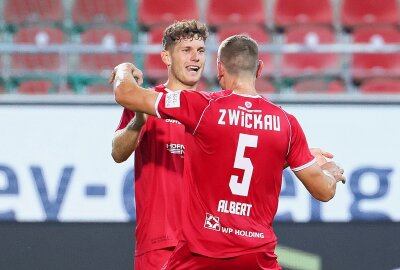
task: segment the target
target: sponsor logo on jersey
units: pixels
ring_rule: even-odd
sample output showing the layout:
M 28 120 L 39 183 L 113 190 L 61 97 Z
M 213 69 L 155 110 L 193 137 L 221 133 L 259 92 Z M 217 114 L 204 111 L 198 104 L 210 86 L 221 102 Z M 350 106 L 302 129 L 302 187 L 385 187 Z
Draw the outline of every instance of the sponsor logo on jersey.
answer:
M 205 223 L 204 224 L 204 228 L 213 230 L 218 231 L 222 230 L 221 229 L 221 226 L 219 221 L 219 217 L 215 216 L 211 215 L 213 214 L 206 213 Z
M 168 93 L 166 94 L 165 103 L 165 108 L 179 108 L 180 106 L 180 91 L 176 91 L 178 92 L 174 92 Z
M 181 124 L 178 120 L 172 119 L 165 119 L 166 124 L 167 123 L 180 124 L 181 126 Z
M 168 152 L 169 151 L 172 154 L 177 154 L 182 155 L 184 154 L 184 150 L 185 148 L 183 144 L 179 144 L 171 143 L 170 144 L 166 144 L 166 148 Z

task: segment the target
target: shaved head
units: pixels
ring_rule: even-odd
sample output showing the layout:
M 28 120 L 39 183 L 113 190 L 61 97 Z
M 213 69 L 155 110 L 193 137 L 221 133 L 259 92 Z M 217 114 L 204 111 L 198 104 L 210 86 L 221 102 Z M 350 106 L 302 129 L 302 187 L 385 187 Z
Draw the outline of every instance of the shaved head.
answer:
M 244 72 L 256 74 L 258 65 L 258 47 L 256 41 L 249 37 L 245 35 L 234 35 L 224 40 L 221 44 L 218 51 L 218 58 L 228 72 L 233 75 L 237 75 Z

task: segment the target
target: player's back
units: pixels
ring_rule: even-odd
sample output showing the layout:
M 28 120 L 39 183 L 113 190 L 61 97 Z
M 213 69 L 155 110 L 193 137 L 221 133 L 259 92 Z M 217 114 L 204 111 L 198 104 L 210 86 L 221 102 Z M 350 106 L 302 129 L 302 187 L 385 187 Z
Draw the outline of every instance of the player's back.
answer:
M 188 212 L 189 221 L 186 225 L 185 229 L 191 250 L 198 253 L 215 257 L 226 257 L 264 250 L 273 250 L 276 240 L 271 224 L 277 210 L 279 193 L 281 188 L 282 173 L 289 150 L 292 130 L 290 118 L 293 117 L 261 96 L 252 96 L 240 95 L 233 93 L 222 92 L 211 95 L 212 99 L 204 111 L 193 136 L 187 136 L 188 161 L 184 166 L 191 166 L 186 172 L 190 172 L 192 181 L 189 186 L 190 193 Z
M 277 210 L 279 193 L 281 188 L 283 167 L 286 161 L 293 169 L 300 168 L 313 160 L 301 129 L 295 118 L 261 96 L 240 95 L 228 90 L 215 93 L 204 93 L 184 91 L 161 97 L 158 107 L 159 116 L 176 118 L 184 124 L 186 129 L 186 146 L 184 176 L 186 213 L 184 213 L 183 228 L 190 251 L 214 258 L 225 258 L 253 252 L 273 251 L 276 244 L 276 238 L 271 225 Z

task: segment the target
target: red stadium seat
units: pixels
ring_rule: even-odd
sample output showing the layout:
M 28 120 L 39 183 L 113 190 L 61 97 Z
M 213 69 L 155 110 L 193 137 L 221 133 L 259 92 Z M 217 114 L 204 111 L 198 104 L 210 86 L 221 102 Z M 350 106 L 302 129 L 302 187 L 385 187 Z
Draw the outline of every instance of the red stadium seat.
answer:
M 11 24 L 34 23 L 49 23 L 62 22 L 64 18 L 64 12 L 62 2 L 62 0 L 6 0 L 4 4 L 4 18 L 6 23 Z
M 305 80 L 297 82 L 293 87 L 294 92 L 297 93 L 325 93 L 332 94 L 343 93 L 345 92 L 345 88 L 342 82 L 337 80 L 327 81 L 328 80 L 318 79 L 307 79 L 309 80 Z
M 366 80 L 360 87 L 360 91 L 361 93 L 370 94 L 400 94 L 400 80 L 396 79 L 384 79 L 380 79 Z
M 256 88 L 258 92 L 258 93 L 263 94 L 272 94 L 277 92 L 275 87 L 269 80 L 262 77 L 256 80 Z
M 274 20 L 275 25 L 281 27 L 286 27 L 294 25 L 303 24 L 314 24 L 333 25 L 333 15 L 332 8 L 330 4 L 330 0 L 303 0 L 299 1 L 287 0 L 277 0 L 275 5 Z
M 242 1 L 244 0 L 232 0 L 228 2 L 219 0 L 209 0 L 206 13 L 207 19 L 208 24 L 215 26 L 231 24 L 233 23 L 238 24 L 266 24 L 266 17 L 264 5 L 264 1 L 262 0 Z
M 87 94 L 113 94 L 113 89 L 111 85 L 109 84 L 91 84 L 86 87 L 86 90 Z
M 146 54 L 145 57 L 144 64 L 145 74 L 151 78 L 164 78 L 167 73 L 167 67 L 161 59 L 161 56 L 159 52 L 152 54 Z M 148 43 L 151 44 L 156 44 L 161 45 L 162 43 L 162 39 L 164 28 L 165 27 L 158 27 L 150 30 L 148 37 Z
M 352 74 L 355 79 L 360 79 L 372 76 L 400 76 L 400 52 L 395 53 L 385 54 L 354 54 L 352 60 Z M 367 43 L 374 44 L 379 48 L 379 44 L 389 44 L 400 43 L 400 33 L 396 28 L 388 27 L 364 27 L 356 29 L 353 33 L 353 43 Z
M 325 74 L 335 74 L 339 73 L 340 63 L 338 54 L 328 53 L 319 54 L 307 53 L 292 53 L 290 54 L 284 54 L 282 60 L 282 74 L 286 76 L 320 75 Z M 331 29 L 327 27 L 310 26 L 310 27 L 305 26 L 301 27 L 294 27 L 289 29 L 284 36 L 286 44 L 292 44 L 297 43 L 311 46 L 321 44 L 328 44 L 335 43 L 335 36 Z
M 399 21 L 399 13 L 397 5 L 396 0 L 344 0 L 342 4 L 341 17 L 341 23 L 346 26 L 351 27 L 359 25 L 368 24 L 397 24 Z
M 60 29 L 48 27 L 30 27 L 21 29 L 14 35 L 14 43 L 19 44 L 30 44 L 35 45 L 39 47 L 44 46 L 51 44 L 62 44 L 64 41 L 64 33 Z M 17 53 L 12 55 L 12 68 L 18 70 L 43 70 L 56 72 L 60 67 L 60 58 L 59 54 L 55 53 L 26 54 L 24 53 Z
M 164 25 L 172 23 L 177 20 L 190 19 L 198 19 L 199 16 L 198 11 L 196 0 L 174 1 L 176 0 L 139 0 L 138 17 L 139 23 L 142 25 L 151 27 L 157 25 Z
M 132 33 L 125 29 L 117 27 L 100 27 L 96 28 L 92 28 L 87 30 L 81 34 L 81 43 L 86 44 L 101 44 L 106 47 L 109 46 L 114 46 L 118 45 L 131 44 L 133 41 Z M 91 73 L 97 73 L 103 71 L 108 71 L 112 70 L 115 66 L 123 62 L 133 62 L 133 53 L 94 53 L 92 54 L 81 54 L 79 58 L 79 69 Z
M 128 12 L 129 10 L 126 4 L 126 0 L 115 0 L 111 1 L 107 0 L 75 0 L 75 2 L 72 11 L 72 16 L 74 23 L 78 24 L 101 23 L 124 23 L 128 21 Z
M 32 81 L 27 81 L 21 82 L 18 88 L 18 93 L 23 94 L 49 94 L 53 85 L 52 81 L 46 80 L 36 80 Z
M 271 42 L 269 34 L 261 27 L 257 25 L 231 25 L 229 26 L 224 26 L 220 27 L 217 33 L 217 42 L 220 43 L 225 39 L 233 35 L 238 34 L 247 34 L 255 40 L 260 44 L 266 44 Z M 260 59 L 263 61 L 264 65 L 262 72 L 262 75 L 268 74 L 272 74 L 273 68 L 273 64 L 272 55 L 268 53 L 264 53 L 260 52 L 259 55 Z M 213 66 L 216 70 L 216 64 L 213 64 Z M 216 61 L 216 57 L 214 57 L 213 61 Z

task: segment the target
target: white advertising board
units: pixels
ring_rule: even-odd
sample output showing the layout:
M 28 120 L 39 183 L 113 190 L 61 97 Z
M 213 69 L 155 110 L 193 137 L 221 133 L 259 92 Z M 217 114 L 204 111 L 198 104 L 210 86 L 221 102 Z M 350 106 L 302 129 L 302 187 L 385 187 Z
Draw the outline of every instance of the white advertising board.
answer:
M 80 222 L 120 222 L 134 220 L 133 177 L 133 157 L 123 164 L 115 164 L 111 157 L 111 141 L 122 110 L 119 106 L 101 105 L 95 106 L 60 105 L 38 106 L 24 105 L 18 106 L 0 106 L 0 220 Z M 312 199 L 306 190 L 290 171 L 286 170 L 276 220 L 302 222 L 314 221 L 343 222 L 354 220 L 383 220 L 400 221 L 400 159 L 396 156 L 400 149 L 400 126 L 396 117 L 400 117 L 400 106 L 390 105 L 381 106 L 365 105 L 284 105 L 283 108 L 296 116 L 303 127 L 311 147 L 320 147 L 335 154 L 335 159 L 345 170 L 348 181 L 346 185 L 338 184 L 335 198 L 327 203 L 320 203 Z

